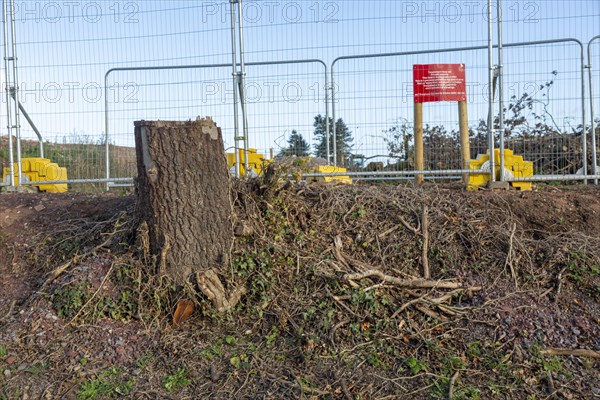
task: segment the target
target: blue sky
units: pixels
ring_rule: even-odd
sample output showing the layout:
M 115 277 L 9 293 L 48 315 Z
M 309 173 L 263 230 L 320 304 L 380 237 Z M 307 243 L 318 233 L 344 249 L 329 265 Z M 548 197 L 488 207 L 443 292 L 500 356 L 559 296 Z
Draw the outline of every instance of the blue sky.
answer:
M 17 36 L 22 102 L 46 138 L 59 142 L 84 137 L 97 142 L 104 131 L 104 75 L 109 68 L 120 67 L 231 63 L 229 2 L 223 1 L 17 1 Z M 246 62 L 321 59 L 328 65 L 339 56 L 487 45 L 487 1 L 404 1 L 400 0 L 338 1 L 243 1 Z M 336 116 L 343 118 L 355 135 L 355 152 L 371 155 L 386 153 L 382 132 L 399 118 L 412 119 L 411 74 L 413 63 L 466 63 L 467 69 L 470 121 L 473 126 L 486 115 L 487 52 L 481 51 L 342 61 L 338 62 Z M 233 145 L 231 67 L 180 71 L 121 72 L 110 75 L 110 130 L 114 144 L 133 145 L 133 121 L 139 119 L 189 119 L 210 114 L 223 129 L 227 146 Z M 312 120 L 316 114 L 325 112 L 323 67 L 315 62 L 295 65 L 247 67 L 249 105 L 250 145 L 264 151 L 281 146 L 294 128 L 312 142 Z M 550 109 L 564 126 L 580 124 L 579 75 L 579 48 L 572 44 L 559 44 L 505 50 L 506 96 L 523 94 L 552 78 L 552 71 L 558 71 L 551 93 Z M 504 1 L 504 43 L 566 38 L 575 38 L 585 43 L 600 32 L 600 2 L 595 0 L 555 1 Z M 458 123 L 454 103 L 434 103 L 425 108 L 425 123 L 454 126 Z M 597 81 L 600 81 L 600 42 L 594 46 Z M 23 135 L 31 138 L 32 131 L 23 120 Z

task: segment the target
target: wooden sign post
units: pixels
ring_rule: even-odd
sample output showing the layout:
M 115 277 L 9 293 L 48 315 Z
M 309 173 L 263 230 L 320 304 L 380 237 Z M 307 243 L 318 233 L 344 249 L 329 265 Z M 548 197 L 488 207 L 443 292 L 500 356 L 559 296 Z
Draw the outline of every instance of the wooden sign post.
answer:
M 422 102 L 458 101 L 459 125 L 461 140 L 461 148 L 462 168 L 467 169 L 470 156 L 468 125 L 468 118 L 466 98 L 465 64 L 427 64 L 423 65 L 413 65 L 414 113 L 415 159 L 415 167 L 417 171 L 424 171 L 423 140 L 423 125 Z M 417 174 L 415 178 L 416 184 L 420 185 L 424 182 L 423 174 Z M 468 176 L 463 173 L 463 182 L 467 183 Z

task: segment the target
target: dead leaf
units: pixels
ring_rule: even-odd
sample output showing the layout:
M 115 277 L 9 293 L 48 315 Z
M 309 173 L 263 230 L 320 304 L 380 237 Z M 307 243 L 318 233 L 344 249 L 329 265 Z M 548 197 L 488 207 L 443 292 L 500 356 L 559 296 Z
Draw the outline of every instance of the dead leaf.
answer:
M 191 316 L 194 311 L 195 307 L 193 301 L 185 299 L 181 299 L 177 304 L 175 312 L 173 316 L 173 327 L 177 327 Z

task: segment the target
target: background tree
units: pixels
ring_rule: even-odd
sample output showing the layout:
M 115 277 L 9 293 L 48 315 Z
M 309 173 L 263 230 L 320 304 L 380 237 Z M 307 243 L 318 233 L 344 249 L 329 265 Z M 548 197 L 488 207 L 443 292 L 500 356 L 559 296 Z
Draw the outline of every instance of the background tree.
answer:
M 350 159 L 352 154 L 353 140 L 352 133 L 348 128 L 344 121 L 340 118 L 336 122 L 337 152 L 337 156 L 338 164 L 343 165 Z M 315 129 L 314 134 L 316 143 L 314 153 L 316 157 L 327 158 L 326 135 L 326 124 L 325 117 L 319 114 L 315 117 L 313 125 Z M 328 120 L 330 134 L 329 135 L 330 155 L 333 156 L 333 121 L 331 117 Z
M 413 146 L 411 145 L 414 133 L 414 128 L 406 119 L 402 118 L 396 121 L 390 128 L 384 131 L 384 140 L 388 148 L 389 156 L 395 158 L 397 158 L 401 161 L 408 162 L 410 156 L 412 157 Z
M 423 130 L 425 169 L 435 169 L 460 168 L 460 150 L 459 133 L 454 130 L 449 132 L 444 125 L 433 125 L 426 124 Z M 414 168 L 414 129 L 412 124 L 405 119 L 398 119 L 391 127 L 384 131 L 384 140 L 388 148 L 389 156 L 398 159 L 397 168 L 401 169 Z M 459 162 L 456 166 L 451 163 L 453 163 Z
M 587 160 L 589 171 L 593 167 L 591 161 L 591 133 L 588 129 L 587 154 L 583 154 L 582 141 L 583 128 L 581 124 L 571 125 L 571 118 L 558 119 L 552 114 L 551 103 L 551 95 L 558 72 L 553 70 L 551 79 L 544 83 L 533 87 L 533 91 L 511 96 L 504 111 L 505 148 L 512 150 L 534 164 L 534 170 L 540 174 L 575 173 L 581 168 L 583 160 Z M 460 145 L 458 131 L 441 124 L 425 126 L 423 131 L 425 160 L 425 168 L 432 169 L 460 168 Z M 414 145 L 412 134 L 412 126 L 406 119 L 400 119 L 383 133 L 390 157 L 399 159 L 398 167 L 407 168 L 414 167 L 413 157 Z M 469 127 L 471 158 L 475 158 L 478 154 L 485 154 L 488 149 L 488 118 L 478 120 L 477 124 Z M 499 113 L 493 117 L 494 128 L 499 128 Z M 499 146 L 498 134 L 495 135 L 495 147 Z
M 427 123 L 423 132 L 423 142 L 426 164 L 427 169 L 442 169 L 461 168 L 460 137 L 459 131 L 455 129 L 448 131 L 445 126 L 441 125 L 430 126 Z
M 304 157 L 309 156 L 310 152 L 310 145 L 306 141 L 301 134 L 299 134 L 296 130 L 292 130 L 292 132 L 287 142 L 288 146 L 284 148 L 279 152 L 278 156 L 282 157 L 289 156 L 293 156 Z

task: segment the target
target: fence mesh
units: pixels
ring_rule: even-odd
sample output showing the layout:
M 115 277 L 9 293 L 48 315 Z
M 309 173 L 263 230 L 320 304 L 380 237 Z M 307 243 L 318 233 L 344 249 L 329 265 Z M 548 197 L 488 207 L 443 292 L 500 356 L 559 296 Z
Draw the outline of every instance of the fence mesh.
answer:
M 210 115 L 222 127 L 227 147 L 233 147 L 233 85 L 230 67 L 153 71 L 122 71 L 110 73 L 107 89 L 103 77 L 112 68 L 231 63 L 231 5 L 229 1 L 113 1 L 14 1 L 20 101 L 44 138 L 47 157 L 68 168 L 70 179 L 97 179 L 105 177 L 106 128 L 110 147 L 111 177 L 133 176 L 133 121 L 140 119 L 189 119 Z M 303 1 L 257 1 L 242 1 L 246 63 L 246 84 L 250 147 L 264 154 L 325 156 L 325 67 L 316 61 L 297 64 L 251 65 L 260 62 L 319 59 L 329 68 L 338 57 L 380 53 L 422 51 L 487 45 L 487 1 Z M 412 130 L 412 64 L 466 63 L 471 156 L 486 152 L 488 55 L 486 49 L 390 57 L 340 60 L 334 64 L 335 119 L 347 141 L 338 143 L 344 154 L 337 161 L 351 169 L 383 169 L 414 169 Z M 535 174 L 575 174 L 583 165 L 583 103 L 590 126 L 589 98 L 582 99 L 580 48 L 573 42 L 505 48 L 503 69 L 507 128 L 506 145 L 535 163 Z M 504 43 L 515 43 L 574 37 L 585 44 L 598 33 L 600 3 L 593 1 L 551 2 L 506 0 L 502 2 Z M 460 167 L 457 106 L 453 103 L 428 103 L 424 108 L 426 167 L 430 169 L 454 169 Z M 25 119 L 21 118 L 23 157 L 40 154 L 35 132 Z M 596 116 L 600 113 L 598 78 L 600 47 L 597 41 L 592 44 L 593 85 Z M 0 133 L 0 164 L 9 166 L 5 122 Z M 1 121 L 6 121 L 6 85 L 2 85 Z M 108 100 L 109 120 L 105 127 L 105 100 Z M 591 138 L 588 142 L 588 164 L 592 153 Z M 494 44 L 498 35 L 494 24 Z
M 588 46 L 589 64 L 590 68 L 589 75 L 589 81 L 591 95 L 590 100 L 590 108 L 593 112 L 589 121 L 593 121 L 593 135 L 595 135 L 596 143 L 596 148 L 590 147 L 595 152 L 595 156 L 590 157 L 596 162 L 595 174 L 600 174 L 600 161 L 599 157 L 600 135 L 600 35 L 590 40 Z M 594 166 L 592 161 L 592 172 Z

